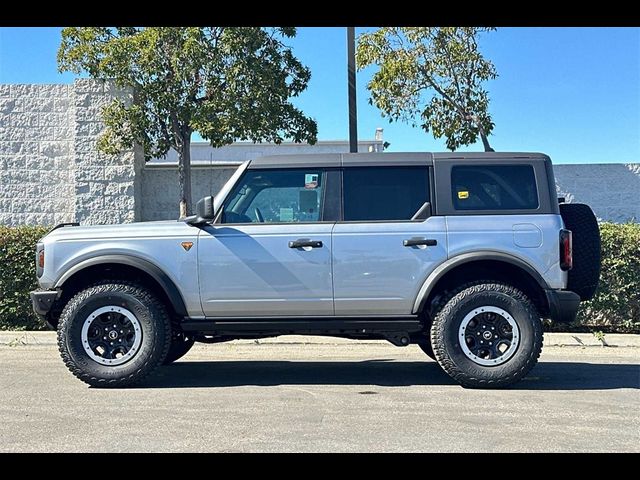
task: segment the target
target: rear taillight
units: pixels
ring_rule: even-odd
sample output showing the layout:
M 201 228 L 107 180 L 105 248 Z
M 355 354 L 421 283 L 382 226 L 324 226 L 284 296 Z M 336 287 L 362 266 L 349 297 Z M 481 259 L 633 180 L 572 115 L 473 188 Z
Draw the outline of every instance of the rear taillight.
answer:
M 559 240 L 560 254 L 560 268 L 564 271 L 570 270 L 573 266 L 572 245 L 572 233 L 570 230 L 562 229 L 560 232 Z
M 44 268 L 45 261 L 45 257 L 44 246 L 43 244 L 39 242 L 36 247 L 36 275 L 39 279 L 42 276 Z

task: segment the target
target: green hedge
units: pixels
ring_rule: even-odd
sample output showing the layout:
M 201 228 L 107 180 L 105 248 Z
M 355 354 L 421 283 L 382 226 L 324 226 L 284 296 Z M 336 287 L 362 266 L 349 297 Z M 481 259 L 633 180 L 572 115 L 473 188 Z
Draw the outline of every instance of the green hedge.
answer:
M 553 326 L 558 330 L 602 330 L 606 332 L 640 332 L 640 224 L 622 224 L 602 223 L 601 229 L 603 261 L 601 279 L 598 293 L 592 301 L 582 304 L 577 324 L 572 325 Z M 40 329 L 45 327 L 32 311 L 29 295 L 29 291 L 37 288 L 34 261 L 35 242 L 47 232 L 48 227 L 18 227 L 12 228 L 0 226 L 0 329 Z
M 619 224 L 609 223 L 600 223 L 602 247 L 602 267 L 599 287 L 594 299 L 581 305 L 577 321 L 573 327 L 584 330 L 602 330 L 606 332 L 629 332 L 640 333 L 640 224 L 636 223 Z
M 49 227 L 32 227 L 28 226 L 14 227 L 8 227 L 0 226 L 0 329 L 42 329 L 46 327 L 33 312 L 28 292 L 37 288 L 35 272 L 35 245 L 39 239 L 47 233 Z

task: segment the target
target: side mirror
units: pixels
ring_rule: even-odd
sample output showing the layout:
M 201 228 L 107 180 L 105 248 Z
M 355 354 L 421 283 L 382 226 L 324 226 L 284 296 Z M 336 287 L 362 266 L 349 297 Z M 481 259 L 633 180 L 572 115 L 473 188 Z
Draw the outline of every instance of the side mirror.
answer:
M 185 218 L 184 219 L 185 222 L 192 225 L 200 225 L 212 220 L 215 218 L 215 213 L 213 203 L 213 196 L 208 196 L 199 200 L 196 204 L 196 214 Z
M 213 196 L 208 196 L 199 200 L 196 205 L 196 214 L 201 218 L 207 220 L 213 220 L 215 216 L 213 204 Z

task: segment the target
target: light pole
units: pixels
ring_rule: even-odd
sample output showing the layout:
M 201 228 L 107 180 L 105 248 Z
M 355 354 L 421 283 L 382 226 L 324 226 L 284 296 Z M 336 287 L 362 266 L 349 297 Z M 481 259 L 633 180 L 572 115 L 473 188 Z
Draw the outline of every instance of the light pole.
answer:
M 357 116 L 356 93 L 355 49 L 355 27 L 347 27 L 347 35 L 348 91 L 349 125 L 349 151 L 352 153 L 357 153 L 358 149 L 357 132 Z

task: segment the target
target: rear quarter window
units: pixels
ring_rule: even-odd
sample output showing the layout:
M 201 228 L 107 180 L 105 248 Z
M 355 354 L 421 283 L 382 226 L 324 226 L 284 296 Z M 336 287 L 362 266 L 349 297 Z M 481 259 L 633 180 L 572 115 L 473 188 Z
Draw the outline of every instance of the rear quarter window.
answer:
M 452 195 L 453 205 L 456 210 L 533 210 L 539 207 L 537 183 L 532 165 L 463 165 L 452 167 L 451 174 Z

